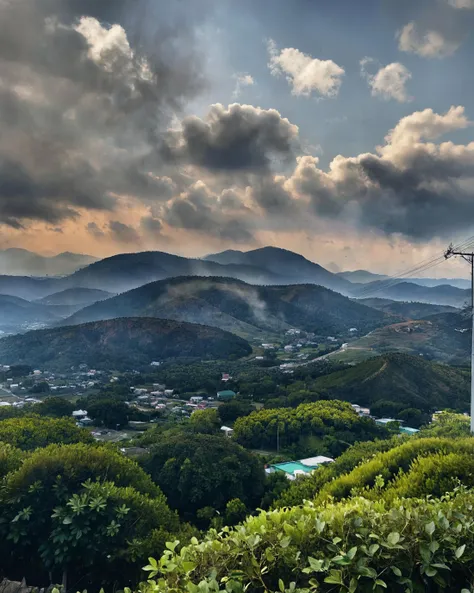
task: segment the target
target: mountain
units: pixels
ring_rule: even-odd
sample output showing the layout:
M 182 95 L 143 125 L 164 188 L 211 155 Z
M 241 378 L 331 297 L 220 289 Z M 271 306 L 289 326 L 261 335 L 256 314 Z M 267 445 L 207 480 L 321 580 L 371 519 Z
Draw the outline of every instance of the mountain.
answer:
M 47 305 L 51 305 L 55 306 L 59 305 L 70 306 L 84 306 L 113 297 L 114 294 L 103 290 L 84 288 L 70 288 L 47 296 L 42 298 L 37 302 Z
M 397 301 L 375 297 L 373 298 L 360 299 L 358 302 L 379 310 L 396 317 L 401 317 L 414 320 L 418 319 L 422 319 L 431 315 L 442 313 L 455 313 L 460 311 L 454 307 L 442 305 L 436 305 L 424 303 Z
M 279 275 L 282 279 L 282 284 L 304 284 L 308 283 L 317 284 L 333 290 L 347 294 L 351 288 L 351 282 L 327 270 L 318 264 L 310 261 L 301 255 L 288 250 L 274 247 L 266 247 L 245 252 L 230 250 L 215 254 L 208 255 L 204 259 L 226 265 L 247 265 L 257 267 Z
M 470 289 L 470 280 L 459 278 L 413 278 L 409 277 L 409 282 L 422 286 L 430 287 L 434 287 L 442 285 L 449 285 L 457 288 L 466 289 Z M 352 271 L 338 272 L 337 275 L 353 283 L 367 284 L 372 282 L 388 280 L 392 281 L 393 279 L 387 275 L 377 274 L 364 270 Z
M 124 318 L 51 329 L 32 331 L 22 335 L 10 336 L 0 340 L 0 361 L 4 364 L 25 364 L 42 369 L 55 370 L 62 370 L 84 363 L 93 368 L 122 370 L 150 365 L 152 361 L 189 358 L 235 359 L 250 354 L 252 349 L 245 340 L 222 330 L 205 326 L 161 319 L 139 318 Z
M 378 297 L 401 301 L 410 301 L 443 305 L 447 305 L 455 307 L 463 307 L 466 302 L 470 299 L 471 291 L 454 287 L 449 285 L 441 285 L 433 287 L 426 287 L 415 284 L 411 282 L 401 282 L 394 285 L 381 282 L 374 282 L 363 286 L 353 287 L 352 296 L 359 299 L 371 297 Z
M 3 333 L 13 333 L 29 329 L 32 324 L 40 324 L 44 325 L 58 321 L 60 317 L 48 307 L 44 305 L 27 301 L 27 300 L 9 295 L 0 295 L 0 331 Z
M 141 316 L 150 316 L 200 323 L 217 327 L 248 337 L 255 337 L 278 333 L 294 327 L 324 335 L 347 331 L 354 326 L 364 333 L 389 322 L 389 318 L 383 313 L 362 305 L 323 287 L 314 285 L 267 286 L 254 286 L 235 279 L 214 277 L 209 278 L 193 277 L 182 277 L 155 282 L 82 309 L 63 323 L 72 324 L 120 317 Z
M 0 275 L 0 294 L 15 296 L 24 299 L 33 301 L 63 289 L 64 279 L 58 278 L 42 278 L 23 276 Z
M 420 355 L 429 360 L 435 360 L 455 364 L 464 364 L 469 360 L 471 343 L 471 319 L 459 313 L 443 313 L 435 315 L 431 315 L 424 319 L 399 323 L 380 328 L 354 342 L 349 345 L 361 354 L 364 349 L 367 353 L 378 354 L 394 351 Z
M 453 408 L 463 411 L 469 407 L 470 374 L 467 370 L 429 362 L 420 357 L 411 356 L 404 354 L 393 353 L 368 360 L 350 368 L 317 378 L 312 385 L 313 389 L 330 398 L 339 398 L 368 407 L 381 400 L 393 402 L 403 408 L 411 407 L 426 410 Z
M 0 274 L 20 276 L 49 276 L 68 275 L 79 269 L 92 263 L 98 259 L 91 256 L 66 252 L 50 257 L 46 257 L 24 249 L 12 248 L 0 251 Z

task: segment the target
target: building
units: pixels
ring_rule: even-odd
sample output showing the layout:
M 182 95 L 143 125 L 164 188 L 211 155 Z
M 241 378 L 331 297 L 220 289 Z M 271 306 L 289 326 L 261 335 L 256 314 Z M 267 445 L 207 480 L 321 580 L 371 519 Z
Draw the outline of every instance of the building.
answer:
M 392 418 L 378 418 L 380 419 L 375 419 L 376 424 L 378 424 L 384 426 L 385 426 L 390 423 L 397 422 L 397 420 Z
M 295 480 L 297 477 L 310 475 L 311 473 L 322 465 L 333 462 L 334 459 L 323 456 L 315 456 L 317 457 L 308 458 L 297 461 L 291 461 L 270 465 L 265 470 L 267 474 L 270 474 L 278 472 L 283 472 L 289 480 Z
M 73 419 L 74 418 L 79 419 L 87 417 L 87 411 L 85 410 L 76 410 L 72 412 Z
M 234 391 L 230 390 L 225 390 L 217 392 L 217 399 L 223 401 L 228 401 L 236 397 L 236 393 Z
M 411 435 L 415 434 L 419 432 L 419 430 L 411 427 L 401 426 L 400 428 L 400 432 L 406 434 Z
M 219 429 L 224 432 L 225 436 L 229 437 L 232 435 L 233 431 L 233 429 L 229 427 L 225 426 L 223 426 Z

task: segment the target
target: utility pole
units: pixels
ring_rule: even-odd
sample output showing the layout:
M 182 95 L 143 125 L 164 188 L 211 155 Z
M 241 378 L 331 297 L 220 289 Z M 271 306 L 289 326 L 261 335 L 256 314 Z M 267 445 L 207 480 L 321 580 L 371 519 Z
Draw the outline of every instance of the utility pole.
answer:
M 454 256 L 460 256 L 471 265 L 471 270 L 471 394 L 470 417 L 470 427 L 471 433 L 474 433 L 474 253 L 472 252 L 455 251 L 452 244 L 451 244 L 445 253 L 445 258 L 448 259 Z
M 279 435 L 280 425 L 278 421 L 277 428 L 277 438 L 276 443 L 277 449 L 277 453 L 279 453 L 280 444 L 279 441 Z

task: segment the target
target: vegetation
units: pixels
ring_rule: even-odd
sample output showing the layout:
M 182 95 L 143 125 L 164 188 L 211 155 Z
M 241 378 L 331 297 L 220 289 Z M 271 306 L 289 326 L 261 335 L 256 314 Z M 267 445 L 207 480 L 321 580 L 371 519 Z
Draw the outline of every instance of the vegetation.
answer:
M 22 335 L 10 336 L 0 341 L 0 358 L 6 363 L 15 362 L 57 370 L 66 369 L 85 363 L 94 369 L 126 369 L 149 366 L 155 360 L 196 357 L 200 359 L 211 358 L 238 358 L 250 354 L 252 347 L 243 339 L 219 329 L 163 319 L 137 318 L 122 318 L 76 326 L 33 331 Z
M 67 444 L 82 443 L 92 443 L 93 439 L 89 432 L 81 428 L 78 428 L 73 420 L 69 418 L 49 418 L 32 415 L 16 418 L 11 418 L 0 421 L 0 442 L 6 443 L 23 450 L 33 450 L 40 447 L 45 447 L 50 444 L 57 443 Z
M 150 447 L 150 454 L 143 461 L 143 467 L 160 487 L 167 497 L 170 505 L 177 510 L 183 518 L 196 522 L 203 526 L 207 526 L 210 519 L 218 512 L 224 512 L 229 501 L 237 498 L 249 509 L 255 509 L 259 504 L 263 495 L 265 477 L 262 463 L 253 455 L 227 437 L 202 434 L 179 433 L 174 435 L 163 435 L 158 442 Z
M 387 437 L 389 433 L 387 429 L 376 425 L 372 419 L 359 417 L 348 403 L 337 401 L 321 401 L 310 404 L 303 404 L 294 409 L 287 408 L 277 409 L 264 409 L 237 420 L 234 426 L 234 438 L 241 444 L 249 448 L 274 450 L 278 441 L 283 451 L 293 451 L 295 456 L 318 453 L 323 454 L 338 455 L 356 441 Z
M 127 424 L 129 415 L 129 407 L 124 403 L 111 398 L 105 399 L 96 399 L 89 405 L 87 407 L 88 414 L 90 418 L 99 424 L 102 424 L 108 428 L 116 429 L 124 426 Z

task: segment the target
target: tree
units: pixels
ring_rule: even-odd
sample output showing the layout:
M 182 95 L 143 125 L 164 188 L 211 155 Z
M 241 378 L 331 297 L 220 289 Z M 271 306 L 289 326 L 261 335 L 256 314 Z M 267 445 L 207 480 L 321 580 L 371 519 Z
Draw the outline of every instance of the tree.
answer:
M 50 392 L 50 388 L 49 384 L 45 381 L 41 381 L 39 382 L 34 384 L 30 389 L 30 393 L 35 394 L 43 394 L 48 393 Z
M 103 399 L 96 401 L 88 407 L 88 413 L 91 419 L 100 423 L 109 428 L 124 427 L 128 422 L 129 407 L 125 403 L 111 399 Z
M 62 417 L 69 417 L 76 408 L 71 402 L 66 399 L 62 397 L 47 397 L 43 402 L 43 403 L 36 408 L 39 414 L 43 416 Z
M 77 427 L 74 421 L 68 418 L 47 418 L 34 415 L 17 418 L 12 418 L 0 421 L 0 441 L 8 443 L 15 447 L 25 450 L 33 450 L 39 447 L 45 447 L 51 444 L 58 443 L 68 444 L 79 443 L 93 443 L 94 441 L 91 435 L 87 430 Z
M 227 502 L 225 513 L 225 525 L 234 525 L 244 520 L 247 514 L 247 509 L 244 503 L 238 498 L 234 498 Z
M 218 412 L 222 423 L 226 424 L 234 422 L 237 418 L 246 416 L 256 409 L 252 405 L 245 401 L 235 399 L 221 405 L 218 409 Z
M 204 410 L 197 410 L 190 416 L 190 426 L 194 432 L 206 434 L 214 434 L 219 431 L 221 424 L 219 415 L 216 409 L 209 408 Z
M 177 510 L 185 519 L 195 521 L 199 510 L 209 506 L 223 514 L 229 500 L 238 498 L 250 509 L 256 508 L 260 502 L 264 487 L 265 476 L 263 467 L 258 458 L 226 437 L 210 435 L 185 433 L 168 436 L 161 441 L 150 447 L 150 455 L 143 460 L 143 466 L 167 496 L 170 505 Z
M 115 574 L 124 574 L 121 564 L 133 561 L 133 546 L 142 546 L 149 533 L 156 530 L 177 531 L 179 524 L 176 516 L 167 506 L 165 496 L 136 463 L 118 453 L 104 447 L 79 444 L 47 447 L 33 452 L 17 470 L 7 475 L 0 497 L 1 518 L 0 527 L 0 549 L 3 566 L 9 573 L 34 578 L 37 584 L 47 583 L 48 571 L 64 578 L 69 571 L 74 575 L 87 576 L 86 570 L 99 570 L 104 580 L 113 580 Z

